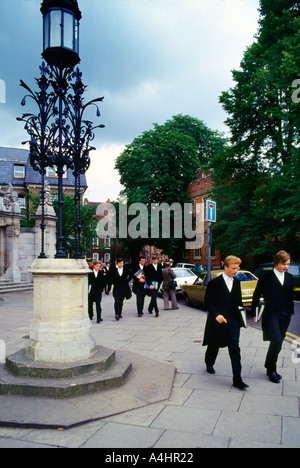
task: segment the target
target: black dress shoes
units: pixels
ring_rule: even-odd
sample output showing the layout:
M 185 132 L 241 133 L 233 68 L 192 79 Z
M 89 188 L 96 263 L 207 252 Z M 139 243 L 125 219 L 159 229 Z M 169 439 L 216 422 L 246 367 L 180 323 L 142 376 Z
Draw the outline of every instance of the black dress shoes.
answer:
M 213 366 L 207 366 L 207 372 L 212 375 L 214 375 L 216 373 Z
M 279 384 L 282 377 L 278 374 L 275 372 L 267 372 L 267 374 L 271 382 L 274 383 Z
M 237 388 L 241 390 L 244 390 L 250 387 L 245 383 L 242 380 L 241 382 L 235 383 L 233 383 L 233 385 L 236 389 Z

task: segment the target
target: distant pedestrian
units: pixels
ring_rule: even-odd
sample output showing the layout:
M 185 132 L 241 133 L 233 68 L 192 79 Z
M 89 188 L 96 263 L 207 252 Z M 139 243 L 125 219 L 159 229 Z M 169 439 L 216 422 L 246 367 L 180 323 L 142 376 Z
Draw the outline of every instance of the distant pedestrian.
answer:
M 260 298 L 263 297 L 265 304 L 262 316 L 262 323 L 263 337 L 264 341 L 270 341 L 270 345 L 266 356 L 265 367 L 270 381 L 274 383 L 280 383 L 282 376 L 277 373 L 277 365 L 278 357 L 290 323 L 292 315 L 294 314 L 294 280 L 292 275 L 287 271 L 290 265 L 291 255 L 284 251 L 279 251 L 273 259 L 274 269 L 263 273 L 259 279 L 253 298 L 252 313 L 254 318 L 256 315 L 256 309 L 259 305 Z
M 90 320 L 94 319 L 93 318 L 93 304 L 96 303 L 97 323 L 103 322 L 102 316 L 101 318 L 102 309 L 101 305 L 102 297 L 103 290 L 105 286 L 105 279 L 104 272 L 99 261 L 94 263 L 94 268 L 92 272 L 88 274 L 89 293 L 88 298 L 88 311 Z
M 234 256 L 228 256 L 224 262 L 224 272 L 219 276 L 208 283 L 207 289 L 205 297 L 205 302 L 208 313 L 203 345 L 207 347 L 205 358 L 208 373 L 215 374 L 214 365 L 220 348 L 228 347 L 233 373 L 233 385 L 242 390 L 249 387 L 242 380 L 241 373 L 242 369 L 241 362 L 241 356 L 239 344 L 240 334 L 240 327 L 245 326 L 242 320 L 239 307 L 243 307 L 240 282 L 235 277 L 239 270 L 241 260 Z
M 116 261 L 116 267 L 112 268 L 109 277 L 109 290 L 111 290 L 111 287 L 114 286 L 113 292 L 113 296 L 115 301 L 115 319 L 118 321 L 122 316 L 124 300 L 127 299 L 127 300 L 131 298 L 131 290 L 129 284 L 131 279 L 131 275 L 129 271 L 125 265 L 125 260 L 119 257 Z
M 106 262 L 104 270 L 105 276 L 106 274 L 105 281 L 105 291 L 106 295 L 109 295 L 110 292 L 109 287 L 109 275 L 111 270 L 111 266 L 110 262 Z
M 142 317 L 143 313 L 145 299 L 146 293 L 145 287 L 146 279 L 145 269 L 146 257 L 144 256 L 140 256 L 138 265 L 133 268 L 133 292 L 136 296 L 136 300 L 138 317 Z
M 151 315 L 154 309 L 157 318 L 159 315 L 159 311 L 157 303 L 157 294 L 159 289 L 162 282 L 162 268 L 161 264 L 158 264 L 158 257 L 153 255 L 152 259 L 152 263 L 145 268 L 147 287 L 151 297 L 151 299 L 148 310 Z
M 165 264 L 165 268 L 162 270 L 163 284 L 163 292 L 164 306 L 164 310 L 176 310 L 178 309 L 178 305 L 176 295 L 176 290 L 177 284 L 175 280 L 176 279 L 176 275 L 170 266 L 170 262 L 167 261 Z M 171 299 L 171 309 L 169 303 L 169 299 Z

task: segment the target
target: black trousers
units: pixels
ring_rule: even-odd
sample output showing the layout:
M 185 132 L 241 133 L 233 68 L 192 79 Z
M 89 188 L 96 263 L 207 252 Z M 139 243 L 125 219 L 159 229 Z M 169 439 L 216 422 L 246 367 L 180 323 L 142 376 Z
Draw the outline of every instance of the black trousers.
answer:
M 93 306 L 94 302 L 96 303 L 97 321 L 100 321 L 101 317 L 102 309 L 101 305 L 102 297 L 102 291 L 99 291 L 95 294 L 89 294 L 88 301 L 88 308 L 89 318 L 92 320 L 94 314 L 93 313 Z
M 136 298 L 137 309 L 138 315 L 142 315 L 143 313 L 145 299 L 146 293 L 145 289 L 146 288 L 137 286 L 135 290 Z
M 268 373 L 276 372 L 277 368 L 277 363 L 279 354 L 281 351 L 283 342 L 285 338 L 291 319 L 291 314 L 283 314 L 280 316 L 271 316 L 268 321 L 267 325 L 268 329 L 268 335 L 270 338 L 270 345 L 267 354 L 265 364 Z
M 150 290 L 151 296 L 151 300 L 149 305 L 148 310 L 150 313 L 153 311 L 154 308 L 156 315 L 159 315 L 159 311 L 157 303 L 157 298 L 158 290 L 154 289 L 152 290 Z
M 240 325 L 237 320 L 233 320 L 226 325 L 227 329 L 227 333 L 228 351 L 230 356 L 233 374 L 233 383 L 238 384 L 242 381 L 241 374 L 242 369 L 241 362 L 241 356 L 239 344 L 240 334 Z M 205 362 L 207 366 L 214 366 L 216 360 L 220 349 L 218 343 L 211 342 L 208 345 L 205 357 Z
M 119 291 L 114 291 L 114 298 L 115 302 L 114 307 L 115 311 L 115 315 L 121 317 L 122 315 L 124 301 L 126 296 L 121 292 Z

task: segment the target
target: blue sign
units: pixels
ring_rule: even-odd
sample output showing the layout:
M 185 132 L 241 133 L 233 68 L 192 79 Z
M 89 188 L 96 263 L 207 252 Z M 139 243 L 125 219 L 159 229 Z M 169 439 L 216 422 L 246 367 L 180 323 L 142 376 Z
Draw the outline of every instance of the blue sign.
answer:
M 209 200 L 207 200 L 206 210 L 207 214 L 207 221 L 210 222 L 216 222 L 216 202 Z

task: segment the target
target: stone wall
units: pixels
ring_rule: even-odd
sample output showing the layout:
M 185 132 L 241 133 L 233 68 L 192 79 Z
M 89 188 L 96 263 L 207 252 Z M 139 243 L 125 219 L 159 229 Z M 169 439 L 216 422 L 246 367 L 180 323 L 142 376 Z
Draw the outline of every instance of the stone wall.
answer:
M 32 274 L 28 272 L 32 264 L 36 257 L 36 248 L 37 228 L 21 228 L 20 232 L 19 245 L 19 267 L 21 275 L 21 281 L 32 282 L 33 280 Z

